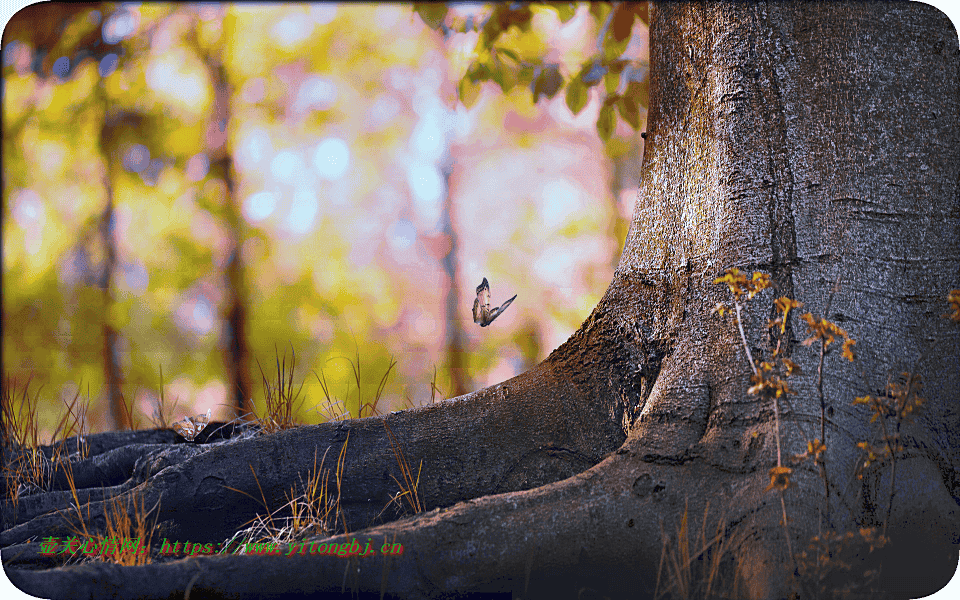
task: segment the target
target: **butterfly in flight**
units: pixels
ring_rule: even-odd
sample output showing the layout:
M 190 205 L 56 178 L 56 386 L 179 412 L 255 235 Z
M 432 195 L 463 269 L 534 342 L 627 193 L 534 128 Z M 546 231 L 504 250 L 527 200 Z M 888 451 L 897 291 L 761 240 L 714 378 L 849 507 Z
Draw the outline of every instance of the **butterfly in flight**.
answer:
M 485 327 L 505 311 L 517 296 L 515 295 L 504 303 L 500 307 L 490 308 L 490 289 L 487 279 L 484 277 L 481 284 L 476 289 L 477 295 L 473 307 L 473 314 L 474 322 L 480 324 L 481 327 Z
M 211 411 L 209 408 L 205 415 L 199 415 L 192 417 L 186 417 L 172 424 L 172 428 L 181 436 L 191 443 L 201 431 L 206 427 L 210 419 Z

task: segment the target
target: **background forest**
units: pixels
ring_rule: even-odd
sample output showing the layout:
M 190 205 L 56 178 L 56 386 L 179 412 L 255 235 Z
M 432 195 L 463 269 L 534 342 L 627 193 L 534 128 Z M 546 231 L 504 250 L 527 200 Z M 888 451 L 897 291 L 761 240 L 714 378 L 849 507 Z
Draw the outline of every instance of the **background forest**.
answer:
M 578 327 L 606 289 L 624 242 L 638 182 L 645 108 L 622 103 L 628 86 L 646 86 L 646 4 L 466 5 L 451 6 L 458 28 L 440 26 L 434 9 L 410 5 L 80 3 L 31 5 L 13 17 L 3 37 L 3 386 L 35 401 L 43 440 L 52 436 L 70 406 L 87 431 L 153 426 L 211 409 L 215 421 L 264 410 L 264 375 L 275 384 L 278 359 L 301 394 L 297 422 L 316 423 L 339 415 L 368 416 L 380 388 L 379 414 L 451 397 L 512 377 L 543 359 Z M 474 288 L 487 276 L 495 305 L 517 293 L 513 306 L 487 328 L 472 323 Z

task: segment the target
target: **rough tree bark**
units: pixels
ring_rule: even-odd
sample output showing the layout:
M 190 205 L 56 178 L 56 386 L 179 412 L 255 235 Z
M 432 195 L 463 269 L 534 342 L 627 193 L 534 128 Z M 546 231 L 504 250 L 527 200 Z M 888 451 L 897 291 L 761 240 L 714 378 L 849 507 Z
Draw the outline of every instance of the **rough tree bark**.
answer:
M 958 419 L 960 334 L 944 316 L 948 289 L 960 287 L 960 142 L 957 35 L 946 16 L 923 4 L 836 3 L 698 4 L 667 3 L 652 10 L 649 128 L 637 208 L 622 258 L 607 293 L 578 332 L 534 369 L 507 382 L 428 408 L 211 444 L 169 447 L 98 485 L 139 486 L 148 507 L 158 502 L 162 534 L 173 539 L 220 543 L 261 508 L 234 488 L 279 507 L 288 488 L 311 470 L 315 451 L 331 460 L 346 446 L 340 497 L 347 533 L 323 541 L 399 541 L 405 549 L 399 557 L 259 556 L 199 557 L 128 568 L 96 563 L 40 571 L 26 559 L 27 538 L 66 532 L 62 516 L 21 502 L 16 524 L 0 535 L 10 579 L 39 596 L 181 597 L 184 592 L 236 596 L 351 590 L 415 598 L 474 591 L 510 591 L 519 596 L 574 596 L 588 588 L 615 597 L 642 597 L 653 593 L 663 548 L 661 532 L 674 533 L 686 513 L 691 530 L 720 523 L 729 555 L 722 571 L 746 598 L 786 597 L 796 589 L 788 549 L 798 552 L 821 527 L 842 532 L 884 523 L 890 498 L 889 464 L 858 480 L 859 440 L 876 440 L 877 425 L 853 398 L 882 392 L 903 370 L 921 375 L 926 403 L 918 420 L 902 430 L 882 574 L 884 583 L 911 575 L 929 587 L 901 588 L 917 596 L 934 591 L 953 574 L 960 535 L 960 423 Z M 829 352 L 823 365 L 827 464 L 831 476 L 829 522 L 820 472 L 811 461 L 795 466 L 787 492 L 766 491 L 777 455 L 774 405 L 749 393 L 750 371 L 735 323 L 710 312 L 729 292 L 712 282 L 729 267 L 769 273 L 774 287 L 746 305 L 745 336 L 755 358 L 770 346 L 766 326 L 776 296 L 789 296 L 844 328 L 857 342 L 855 363 Z M 779 407 L 783 455 L 800 454 L 821 425 L 817 351 L 799 344 L 807 335 L 794 313 L 784 338 L 787 355 L 803 369 L 789 381 L 797 393 Z M 419 492 L 427 513 L 401 518 L 396 510 L 378 516 L 402 480 L 386 425 L 412 465 L 423 464 Z M 90 502 L 92 523 L 103 512 L 102 503 Z

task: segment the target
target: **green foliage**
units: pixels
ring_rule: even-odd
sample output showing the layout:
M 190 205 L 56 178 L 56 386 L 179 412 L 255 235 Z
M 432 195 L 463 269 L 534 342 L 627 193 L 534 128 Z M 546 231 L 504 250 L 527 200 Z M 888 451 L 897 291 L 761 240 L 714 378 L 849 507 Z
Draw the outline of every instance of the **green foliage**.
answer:
M 565 103 L 573 114 L 579 114 L 589 102 L 591 88 L 597 88 L 601 101 L 596 127 L 602 139 L 609 141 L 616 127 L 617 114 L 636 131 L 642 126 L 641 112 L 648 104 L 648 70 L 645 65 L 624 58 L 637 21 L 644 24 L 648 21 L 647 3 L 589 3 L 588 12 L 599 30 L 596 50 L 576 73 L 568 73 L 563 65 L 545 57 L 547 49 L 531 52 L 535 45 L 534 18 L 538 11 L 549 10 L 556 13 L 561 23 L 567 23 L 577 15 L 578 2 L 559 3 L 502 3 L 489 5 L 479 14 L 466 19 L 449 10 L 446 3 L 414 4 L 414 10 L 428 27 L 443 33 L 446 39 L 454 33 L 478 32 L 473 58 L 458 85 L 459 100 L 469 109 L 479 98 L 482 82 L 494 81 L 505 94 L 518 84 L 528 86 L 534 104 L 542 97 L 551 99 L 565 87 Z
M 448 11 L 448 8 L 445 3 L 427 2 L 429 3 L 414 3 L 413 9 L 428 26 L 433 29 L 438 29 L 443 23 Z

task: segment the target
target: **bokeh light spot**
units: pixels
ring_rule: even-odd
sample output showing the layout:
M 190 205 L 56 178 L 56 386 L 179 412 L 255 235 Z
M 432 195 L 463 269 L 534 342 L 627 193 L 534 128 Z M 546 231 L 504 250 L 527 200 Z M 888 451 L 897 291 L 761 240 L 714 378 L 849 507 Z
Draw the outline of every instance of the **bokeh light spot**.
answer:
M 344 141 L 338 138 L 328 138 L 317 146 L 313 159 L 313 164 L 317 172 L 321 177 L 332 181 L 338 179 L 343 176 L 349 166 L 350 156 L 350 152 L 348 147 Z
M 244 215 L 248 222 L 253 223 L 257 223 L 262 221 L 268 217 L 274 212 L 277 202 L 276 198 L 271 192 L 263 191 L 248 196 L 244 204 L 243 211 Z

